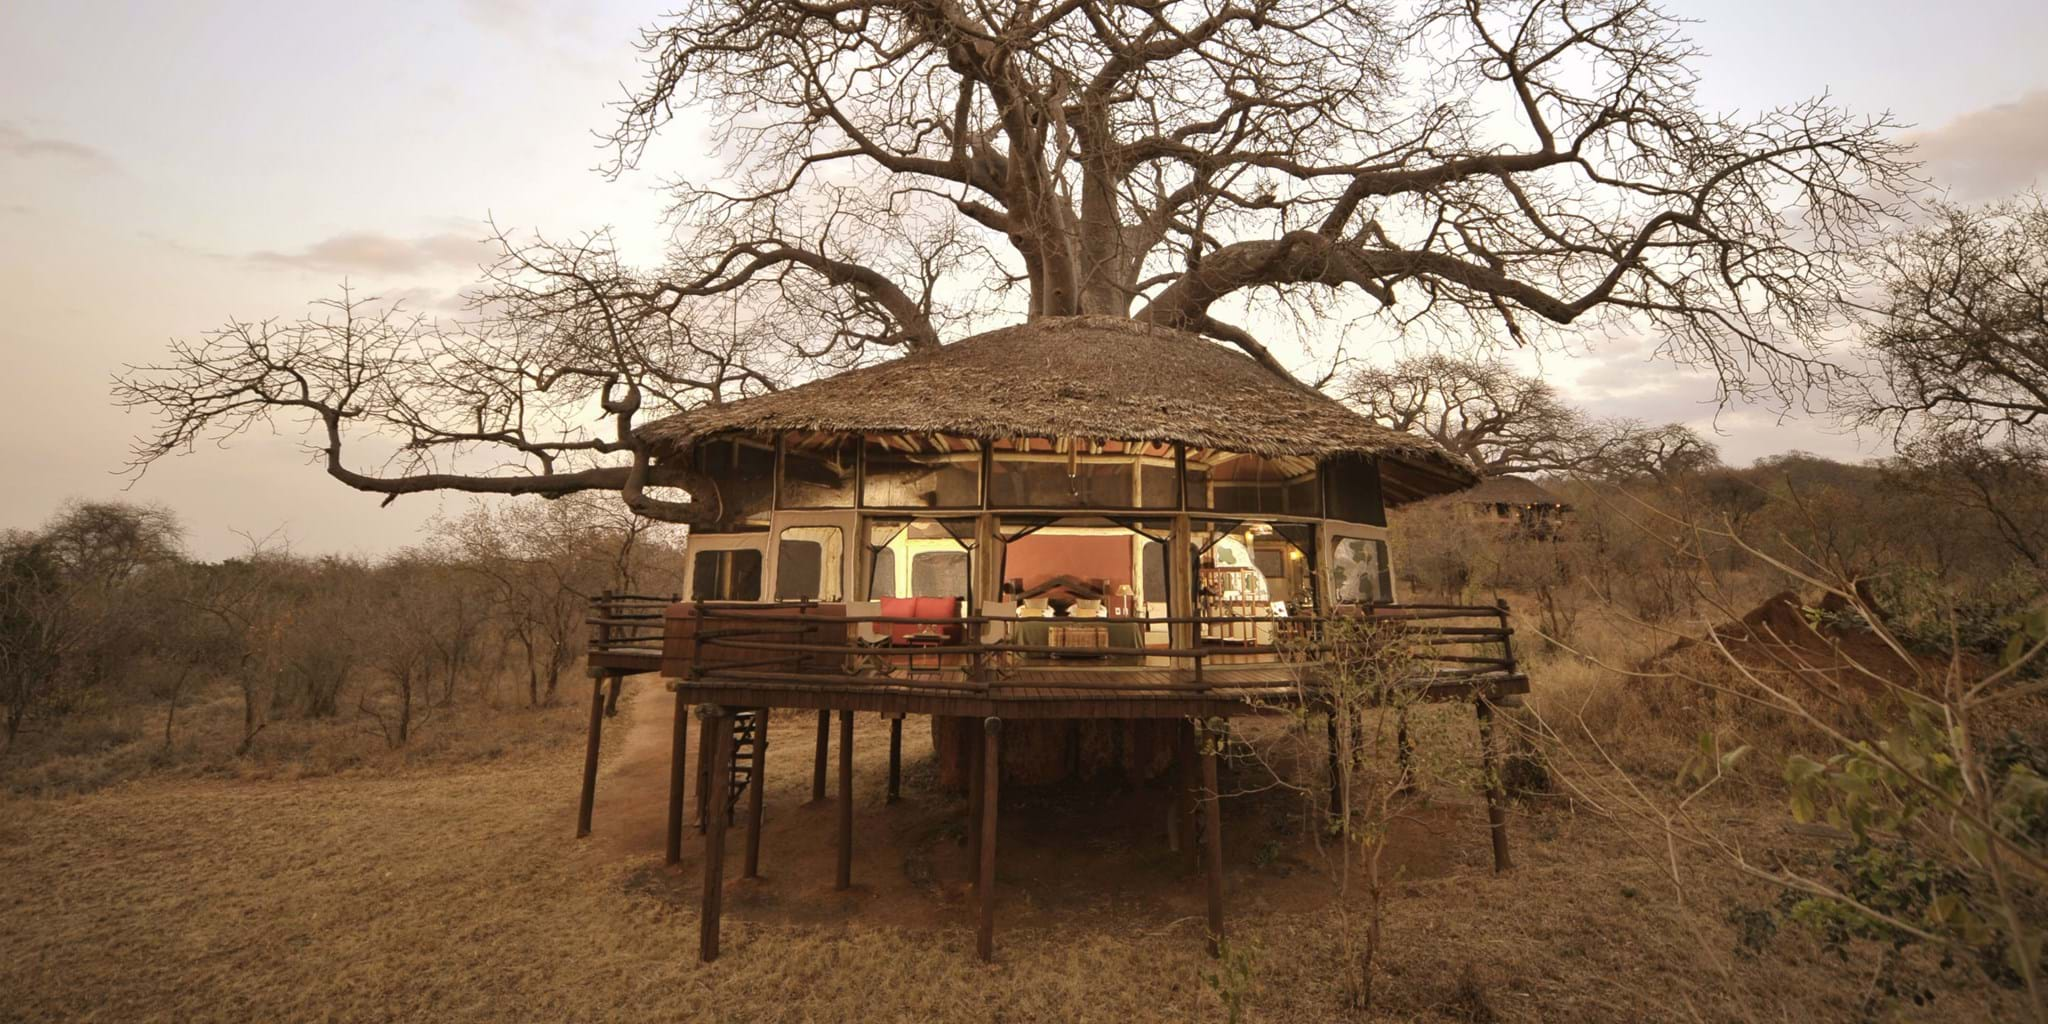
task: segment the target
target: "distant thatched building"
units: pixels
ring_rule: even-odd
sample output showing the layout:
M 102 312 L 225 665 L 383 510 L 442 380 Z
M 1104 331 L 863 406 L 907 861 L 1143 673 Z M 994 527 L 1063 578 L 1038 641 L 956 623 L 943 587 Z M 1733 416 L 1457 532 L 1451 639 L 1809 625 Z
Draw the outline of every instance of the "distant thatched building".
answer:
M 1571 507 L 1558 495 L 1539 484 L 1524 477 L 1505 475 L 1485 479 L 1476 486 L 1441 500 L 1473 516 L 1494 519 L 1535 535 L 1550 536 L 1555 534 Z

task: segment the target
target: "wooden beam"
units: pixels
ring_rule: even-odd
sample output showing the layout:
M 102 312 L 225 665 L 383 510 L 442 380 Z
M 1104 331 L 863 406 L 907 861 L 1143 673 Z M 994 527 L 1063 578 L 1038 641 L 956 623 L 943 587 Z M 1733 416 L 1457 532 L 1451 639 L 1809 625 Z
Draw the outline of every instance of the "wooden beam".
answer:
M 899 801 L 900 795 L 903 716 L 899 713 L 890 718 L 889 758 L 886 803 L 893 804 Z
M 827 763 L 831 720 L 830 709 L 822 708 L 818 711 L 816 743 L 812 784 L 812 802 L 823 801 L 825 795 Z
M 605 707 L 605 717 L 615 717 L 618 709 L 618 703 L 622 689 L 623 675 L 613 674 L 610 681 L 610 687 Z
M 1224 932 L 1223 913 L 1223 861 L 1220 816 L 1217 753 L 1226 733 L 1218 729 L 1207 729 L 1203 738 L 1200 753 L 1205 856 L 1208 909 L 1208 948 L 1212 956 L 1219 956 Z
M 724 769 L 730 760 L 733 746 L 732 717 L 715 704 L 700 707 L 700 715 L 704 718 L 705 748 L 713 750 L 709 811 L 706 817 L 707 839 L 705 848 L 702 902 L 700 917 L 700 960 L 707 963 L 715 960 L 719 952 L 719 932 L 722 903 L 724 851 L 727 815 L 723 811 L 729 796 L 730 772 Z
M 967 782 L 968 816 L 966 831 L 969 839 L 969 870 L 978 870 L 982 838 L 979 826 L 983 813 L 985 758 L 983 749 L 986 741 L 984 729 L 974 728 L 971 719 L 957 719 L 957 723 L 964 735 L 964 755 L 967 760 L 968 778 Z
M 851 877 L 853 834 L 853 789 L 852 768 L 853 746 L 853 710 L 843 710 L 839 713 L 838 788 L 838 855 L 835 889 L 843 891 L 851 888 Z
M 755 712 L 755 749 L 749 777 L 746 843 L 742 878 L 755 879 L 759 877 L 758 867 L 766 774 L 766 760 L 769 739 L 768 732 L 770 713 L 768 708 L 757 708 Z
M 665 858 L 667 864 L 679 863 L 682 837 L 685 794 L 688 723 L 688 705 L 686 696 L 679 691 L 675 693 Z
M 991 962 L 993 954 L 995 867 L 999 799 L 1001 719 L 992 717 L 984 720 L 983 782 L 982 809 L 980 820 L 976 824 L 981 836 L 978 863 L 977 895 L 979 907 L 977 942 L 979 956 L 983 962 Z
M 576 837 L 587 837 L 591 831 L 604 709 L 606 682 L 604 676 L 593 680 L 593 693 L 588 725 L 586 755 L 580 797 Z
M 1511 869 L 1505 808 L 1506 800 L 1500 773 L 1500 763 L 1490 702 L 1483 698 L 1475 702 L 1479 728 L 1488 822 L 1496 874 Z

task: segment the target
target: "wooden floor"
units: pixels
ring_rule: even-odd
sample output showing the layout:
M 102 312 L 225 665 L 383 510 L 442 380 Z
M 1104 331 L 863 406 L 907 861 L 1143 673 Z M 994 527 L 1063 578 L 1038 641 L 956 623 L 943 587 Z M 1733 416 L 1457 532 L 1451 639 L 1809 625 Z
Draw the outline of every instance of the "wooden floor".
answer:
M 683 693 L 690 702 L 739 707 L 827 708 L 893 713 L 1026 718 L 1151 718 L 1236 716 L 1285 711 L 1313 698 L 1301 688 L 1298 665 L 1267 661 L 1206 667 L 1198 681 L 1192 669 L 1159 665 L 1027 663 L 985 683 L 973 681 L 957 668 L 925 669 L 888 676 L 807 678 L 789 673 L 714 669 L 701 678 L 669 681 L 670 689 Z M 1423 700 L 1455 700 L 1527 693 L 1528 679 L 1520 674 L 1485 673 L 1417 679 L 1412 686 Z M 593 674 L 641 674 L 660 670 L 658 650 L 612 650 L 590 657 Z

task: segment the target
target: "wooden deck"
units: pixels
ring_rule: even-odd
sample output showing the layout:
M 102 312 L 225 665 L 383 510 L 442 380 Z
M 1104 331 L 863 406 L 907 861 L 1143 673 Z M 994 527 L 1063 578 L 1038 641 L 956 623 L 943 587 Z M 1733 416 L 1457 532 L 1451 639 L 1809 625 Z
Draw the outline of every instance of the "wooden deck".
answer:
M 669 687 L 690 703 L 981 717 L 1054 718 L 1171 718 L 1252 715 L 1316 705 L 1315 664 L 1298 649 L 1205 643 L 1194 649 L 1106 648 L 1095 660 L 1071 650 L 957 642 L 921 648 L 848 646 L 848 620 L 771 607 L 733 610 L 700 609 L 688 618 L 666 618 L 643 605 L 637 615 L 610 606 L 597 613 L 587 664 L 592 677 L 664 673 Z M 1374 612 L 1437 645 L 1437 661 L 1419 664 L 1415 680 L 1399 689 L 1424 701 L 1496 699 L 1528 692 L 1528 680 L 1515 666 L 1504 608 L 1407 607 Z M 961 616 L 940 625 L 972 636 L 985 620 Z M 1456 625 L 1476 617 L 1487 620 L 1484 626 Z
M 735 707 L 779 707 L 998 718 L 1148 718 L 1231 717 L 1292 711 L 1314 698 L 1296 682 L 1297 665 L 1271 664 L 1218 667 L 1205 671 L 1203 684 L 1194 684 L 1189 670 L 1158 668 L 1053 667 L 1020 669 L 1008 678 L 981 686 L 941 689 L 930 681 L 877 677 L 868 683 L 819 682 L 773 673 L 739 671 L 708 673 L 703 678 L 669 681 L 669 687 L 691 703 L 714 703 Z M 1521 674 L 1499 673 L 1445 680 L 1418 681 L 1413 688 L 1422 700 L 1443 701 L 1485 697 L 1492 699 L 1528 692 L 1527 678 Z
M 685 795 L 694 776 L 699 830 L 706 834 L 699 957 L 717 958 L 728 816 L 746 828 L 745 876 L 757 877 L 767 725 L 773 708 L 817 711 L 811 798 L 825 799 L 830 733 L 837 724 L 837 890 L 851 887 L 853 862 L 852 716 L 861 711 L 890 715 L 888 796 L 893 802 L 899 782 L 903 718 L 912 715 L 948 716 L 968 734 L 967 833 L 977 874 L 977 951 L 985 961 L 993 955 L 993 890 L 1004 722 L 1013 719 L 1174 719 L 1178 830 L 1206 867 L 1209 938 L 1213 955 L 1224 935 L 1219 753 L 1228 744 L 1230 718 L 1271 713 L 1324 712 L 1331 738 L 1327 754 L 1332 793 L 1340 773 L 1336 722 L 1323 665 L 1401 645 L 1410 678 L 1375 695 L 1379 700 L 1468 701 L 1476 712 L 1495 869 L 1508 869 L 1505 805 L 1492 719 L 1494 702 L 1529 689 L 1515 662 L 1506 607 L 1413 606 L 1353 608 L 1332 619 L 1297 618 L 1273 624 L 1273 643 L 1219 645 L 1200 640 L 1217 618 L 1151 619 L 1188 646 L 1077 647 L 1021 644 L 1000 627 L 1010 621 L 967 616 L 937 618 L 849 617 L 844 606 L 816 605 L 731 608 L 608 594 L 593 604 L 588 671 L 594 682 L 577 834 L 589 834 L 606 703 L 627 676 L 660 674 L 675 696 L 664 859 L 678 863 L 686 830 Z M 688 739 L 692 717 L 702 723 L 696 763 L 690 768 Z M 917 628 L 899 641 L 866 626 Z M 1337 622 L 1372 624 L 1361 634 Z M 741 791 L 748 797 L 743 819 L 737 808 Z

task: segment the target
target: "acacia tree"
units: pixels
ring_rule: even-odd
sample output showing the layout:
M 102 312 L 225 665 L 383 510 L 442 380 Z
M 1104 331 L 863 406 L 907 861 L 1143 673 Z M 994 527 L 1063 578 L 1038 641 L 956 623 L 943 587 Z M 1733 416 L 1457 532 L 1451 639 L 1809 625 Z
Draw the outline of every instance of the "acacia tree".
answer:
M 343 484 L 389 497 L 430 489 L 551 495 L 612 488 L 638 513 L 685 523 L 716 517 L 715 493 L 685 465 L 656 464 L 632 428 L 645 416 L 714 401 L 881 352 L 931 350 L 957 327 L 991 316 L 1131 316 L 1235 345 L 1277 373 L 1287 368 L 1246 326 L 1302 337 L 1332 315 L 1523 342 L 1553 327 L 1626 319 L 1665 338 L 1669 355 L 1715 367 L 1726 388 L 1800 384 L 1821 371 L 1813 348 L 1855 282 L 1851 259 L 1907 180 L 1888 126 L 1812 100 L 1744 117 L 1707 112 L 1692 95 L 1692 49 L 1673 20 L 1642 0 L 1427 0 L 1404 7 L 1367 0 L 1033 0 L 1002 5 L 935 0 L 708 0 L 644 31 L 645 79 L 621 106 L 613 171 L 634 167 L 680 106 L 708 116 L 725 164 L 715 176 L 677 184 L 676 250 L 656 271 L 623 268 L 602 234 L 555 244 L 501 237 L 505 257 L 488 273 L 476 323 L 450 332 L 346 296 L 299 323 L 231 323 L 120 379 L 116 397 L 161 417 L 133 455 L 137 469 L 198 440 L 291 416 L 313 425 L 312 451 Z M 397 444 L 387 467 L 369 472 L 342 457 L 350 433 L 381 433 Z
M 1880 250 L 1886 293 L 1864 344 L 1882 370 L 1882 386 L 1859 396 L 1863 420 L 1910 428 L 1923 426 L 2035 446 L 2048 445 L 2048 201 L 2038 194 L 1980 208 L 1938 206 L 1933 224 L 1898 235 Z

